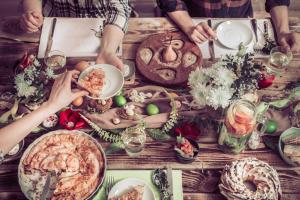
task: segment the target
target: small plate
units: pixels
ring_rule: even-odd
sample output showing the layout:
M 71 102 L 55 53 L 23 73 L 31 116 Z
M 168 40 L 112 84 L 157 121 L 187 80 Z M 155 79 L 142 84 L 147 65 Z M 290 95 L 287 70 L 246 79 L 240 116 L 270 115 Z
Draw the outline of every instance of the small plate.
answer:
M 92 70 L 97 69 L 102 69 L 105 73 L 105 81 L 104 86 L 101 91 L 101 93 L 99 97 L 93 97 L 88 95 L 86 96 L 92 99 L 107 99 L 112 97 L 116 95 L 122 89 L 124 82 L 124 78 L 122 73 L 119 69 L 114 66 L 107 64 L 97 64 L 92 66 L 91 66 L 84 70 L 79 76 L 78 80 L 82 79 L 84 77 L 92 71 Z
M 253 38 L 253 35 L 251 29 L 246 25 L 240 22 L 236 21 L 226 21 L 218 25 L 216 32 L 217 30 L 217 37 L 219 42 L 226 47 L 233 49 L 238 49 L 241 42 L 245 45 L 243 46 L 247 46 L 252 42 Z
M 134 178 L 128 178 L 123 180 L 122 180 L 115 184 L 109 193 L 108 198 L 109 199 L 113 198 L 114 197 L 118 197 L 122 194 L 129 190 L 133 187 L 140 185 L 144 185 L 144 194 L 142 200 L 155 200 L 154 194 L 152 190 L 148 184 L 144 181 L 140 179 Z

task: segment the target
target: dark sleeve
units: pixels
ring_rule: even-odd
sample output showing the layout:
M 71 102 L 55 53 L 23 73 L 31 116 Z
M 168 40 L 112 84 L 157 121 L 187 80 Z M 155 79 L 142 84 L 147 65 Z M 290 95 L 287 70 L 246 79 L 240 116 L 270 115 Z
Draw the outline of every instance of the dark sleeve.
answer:
M 266 2 L 265 7 L 267 12 L 270 12 L 271 9 L 276 6 L 283 6 L 281 5 L 289 6 L 290 4 L 290 0 L 266 0 Z
M 181 0 L 157 0 L 157 3 L 160 9 L 164 12 L 171 12 L 181 10 L 187 10 L 185 3 Z

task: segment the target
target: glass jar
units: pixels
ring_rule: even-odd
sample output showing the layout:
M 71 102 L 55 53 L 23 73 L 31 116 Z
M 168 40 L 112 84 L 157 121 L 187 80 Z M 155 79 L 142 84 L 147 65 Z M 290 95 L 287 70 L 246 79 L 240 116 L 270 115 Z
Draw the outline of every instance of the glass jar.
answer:
M 56 50 L 54 50 L 47 53 L 49 54 L 45 56 L 44 61 L 47 67 L 53 70 L 55 76 L 58 76 L 63 73 L 67 70 L 66 65 L 66 57 L 64 53 L 60 51 Z
M 255 105 L 250 102 L 246 100 L 237 100 L 231 104 L 227 110 L 225 115 L 225 119 L 220 130 L 218 142 L 221 149 L 226 153 L 231 153 L 236 154 L 240 153 L 244 150 L 249 139 L 256 126 L 256 109 Z
M 131 157 L 136 157 L 140 155 L 144 148 L 145 147 L 146 137 L 145 129 L 137 126 L 137 127 L 128 128 L 127 130 L 123 132 L 121 137 L 125 148 L 126 153 Z

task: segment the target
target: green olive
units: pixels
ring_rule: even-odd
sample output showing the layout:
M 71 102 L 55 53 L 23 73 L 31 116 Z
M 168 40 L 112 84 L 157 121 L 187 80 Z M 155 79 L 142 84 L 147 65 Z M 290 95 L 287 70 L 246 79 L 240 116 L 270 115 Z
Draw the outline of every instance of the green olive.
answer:
M 147 115 L 154 115 L 159 114 L 160 111 L 158 106 L 154 104 L 150 103 L 152 104 L 148 104 L 146 108 Z
M 276 132 L 276 131 L 278 127 L 277 122 L 273 121 L 274 120 L 270 120 L 268 121 L 266 127 L 267 125 L 266 129 L 266 133 L 272 134 L 272 133 Z
M 114 97 L 114 102 L 116 106 L 121 107 L 127 103 L 127 101 L 125 97 L 121 95 L 118 95 Z

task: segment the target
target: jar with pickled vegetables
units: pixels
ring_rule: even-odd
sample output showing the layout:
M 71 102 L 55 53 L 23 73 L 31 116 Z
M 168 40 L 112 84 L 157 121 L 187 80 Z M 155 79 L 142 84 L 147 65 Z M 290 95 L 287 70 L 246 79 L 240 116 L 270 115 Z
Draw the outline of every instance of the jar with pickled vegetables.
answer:
M 245 148 L 250 137 L 256 126 L 256 109 L 255 105 L 250 102 L 246 100 L 237 100 L 230 105 L 226 112 L 224 122 L 220 130 L 218 142 L 220 147 L 225 153 L 229 153 L 238 154 L 242 152 Z

